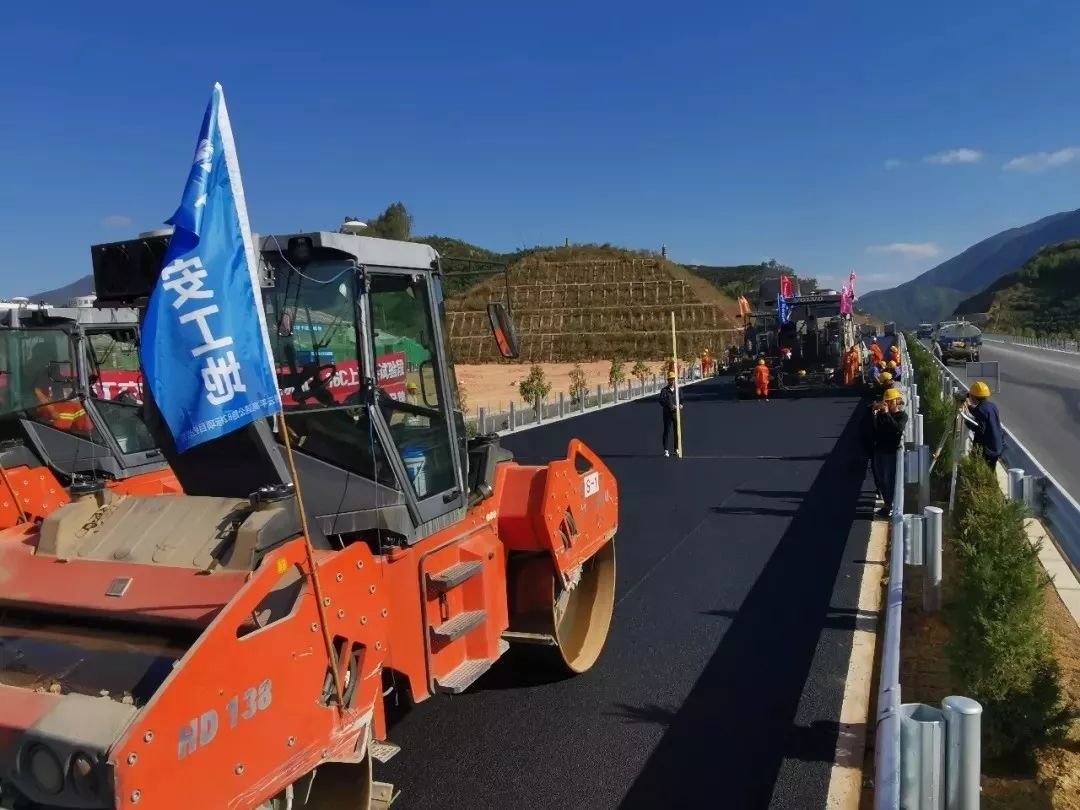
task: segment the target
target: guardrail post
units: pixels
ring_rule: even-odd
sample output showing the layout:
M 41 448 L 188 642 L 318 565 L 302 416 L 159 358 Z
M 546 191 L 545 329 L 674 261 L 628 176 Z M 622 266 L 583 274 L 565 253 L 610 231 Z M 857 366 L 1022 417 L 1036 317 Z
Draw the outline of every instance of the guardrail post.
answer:
M 913 440 L 916 445 L 922 445 L 924 442 L 924 414 L 916 412 L 914 415 L 914 425 Z
M 942 702 L 946 722 L 946 810 L 977 810 L 980 806 L 981 743 L 981 716 L 983 708 L 977 701 L 963 696 L 948 696 Z
M 537 424 L 542 424 L 543 420 L 544 403 L 542 399 L 537 402 L 535 407 L 536 421 Z
M 903 704 L 900 708 L 901 746 L 901 786 L 900 807 L 906 810 L 945 810 L 946 720 L 943 710 L 926 704 Z
M 478 435 L 486 435 L 487 413 L 486 408 L 481 407 L 478 408 L 477 427 L 477 431 Z
M 924 550 L 925 568 L 923 598 L 923 606 L 925 613 L 937 613 L 941 606 L 942 562 L 942 508 L 927 506 L 924 510 Z
M 924 565 L 923 540 L 924 517 L 920 515 L 907 514 L 903 516 L 904 561 L 906 565 L 919 566 Z
M 598 384 L 597 387 L 597 408 L 599 409 L 603 404 L 602 385 Z
M 516 428 L 516 409 L 515 404 L 512 400 L 509 405 L 509 429 L 512 433 Z
M 1020 468 L 1007 468 L 1008 480 L 1008 486 L 1007 495 L 1010 500 L 1015 501 L 1023 501 L 1024 497 L 1023 486 L 1024 470 Z
M 558 412 L 560 420 L 565 417 L 565 396 L 563 392 L 559 392 L 559 410 Z

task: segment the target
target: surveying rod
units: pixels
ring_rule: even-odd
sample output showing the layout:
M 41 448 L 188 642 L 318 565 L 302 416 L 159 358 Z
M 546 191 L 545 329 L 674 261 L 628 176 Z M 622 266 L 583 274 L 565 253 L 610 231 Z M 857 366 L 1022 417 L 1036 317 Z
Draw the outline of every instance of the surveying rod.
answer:
M 681 458 L 682 454 L 681 409 L 679 387 L 679 365 L 675 325 L 675 314 L 672 310 L 671 315 L 672 343 L 673 349 L 673 367 L 676 375 L 674 391 L 675 391 L 675 396 L 676 442 L 676 456 Z

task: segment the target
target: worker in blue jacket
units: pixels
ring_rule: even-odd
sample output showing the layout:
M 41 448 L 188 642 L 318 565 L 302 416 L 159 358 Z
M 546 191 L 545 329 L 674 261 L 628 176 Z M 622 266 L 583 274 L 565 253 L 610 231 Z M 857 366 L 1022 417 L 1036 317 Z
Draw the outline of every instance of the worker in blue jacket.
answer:
M 991 468 L 994 469 L 1004 450 L 1004 436 L 998 409 L 995 403 L 990 401 L 991 390 L 985 381 L 977 381 L 970 389 L 968 398 L 965 402 L 963 408 L 975 421 L 975 425 L 967 425 L 972 433 L 972 441 L 980 450 L 983 457 Z

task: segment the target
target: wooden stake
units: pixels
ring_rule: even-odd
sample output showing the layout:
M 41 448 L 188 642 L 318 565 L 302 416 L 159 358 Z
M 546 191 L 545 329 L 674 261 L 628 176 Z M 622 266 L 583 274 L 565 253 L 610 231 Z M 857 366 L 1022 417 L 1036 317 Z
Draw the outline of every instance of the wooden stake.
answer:
M 343 691 L 338 668 L 338 663 L 327 623 L 321 585 L 314 560 L 314 551 L 310 541 L 307 517 L 302 497 L 301 487 L 296 468 L 289 431 L 285 418 L 284 409 L 279 414 L 282 435 L 288 465 L 293 481 L 299 514 L 311 584 L 316 603 L 320 626 L 330 666 L 339 713 L 344 713 Z
M 676 377 L 675 381 L 676 427 L 676 455 L 681 459 L 683 447 L 682 442 L 681 419 L 681 409 L 679 389 L 679 364 L 675 324 L 675 314 L 672 310 L 671 316 L 672 351 L 673 355 L 673 364 Z

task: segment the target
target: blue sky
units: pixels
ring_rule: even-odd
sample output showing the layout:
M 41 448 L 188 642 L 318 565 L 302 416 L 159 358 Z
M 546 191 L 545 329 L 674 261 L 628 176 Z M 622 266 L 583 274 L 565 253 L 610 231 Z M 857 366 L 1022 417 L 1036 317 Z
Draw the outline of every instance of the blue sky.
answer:
M 654 248 L 665 242 L 677 261 L 722 264 L 778 258 L 808 275 L 837 279 L 858 270 L 862 291 L 903 281 L 998 230 L 1076 206 L 1080 164 L 1080 107 L 1075 102 L 1080 53 L 1066 37 L 1080 25 L 1080 2 L 910 2 L 889 4 L 854 0 L 664 3 L 609 2 L 279 3 L 99 3 L 17 4 L 5 10 L 5 48 L 0 53 L 0 153 L 5 169 L 0 236 L 6 251 L 0 294 L 33 293 L 89 272 L 88 246 L 157 226 L 177 206 L 211 84 L 223 82 L 235 131 L 253 227 L 263 232 L 337 227 L 344 215 L 371 216 L 398 198 L 414 213 L 416 232 L 452 235 L 499 250 L 564 240 Z

